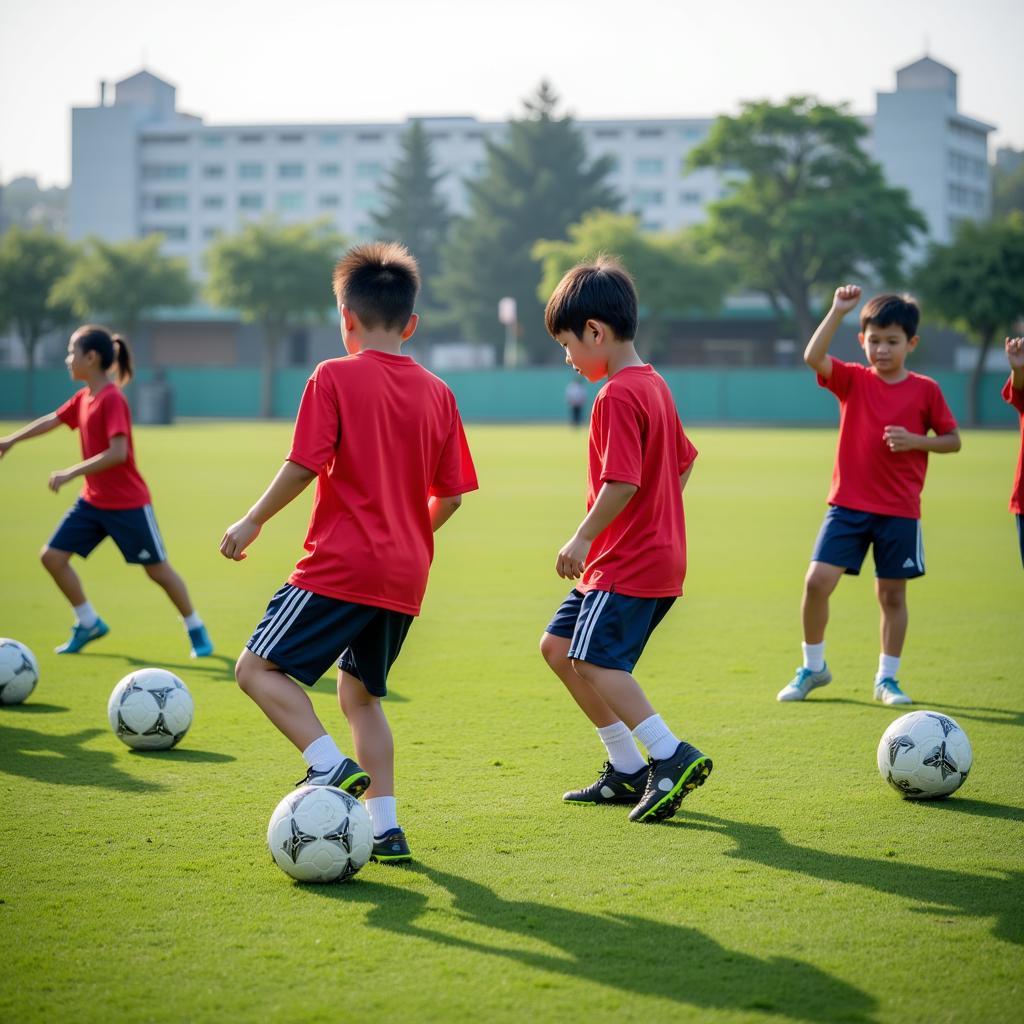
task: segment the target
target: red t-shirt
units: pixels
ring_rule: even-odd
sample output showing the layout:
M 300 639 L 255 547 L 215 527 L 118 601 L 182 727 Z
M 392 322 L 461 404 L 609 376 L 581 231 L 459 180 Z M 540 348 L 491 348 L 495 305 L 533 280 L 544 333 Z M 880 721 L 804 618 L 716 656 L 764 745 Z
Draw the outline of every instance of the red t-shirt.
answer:
M 668 384 L 650 365 L 621 369 L 602 387 L 594 402 L 591 420 L 588 477 L 588 511 L 592 506 L 603 483 L 610 481 L 634 484 L 639 488 L 622 512 L 595 539 L 587 556 L 579 591 L 608 591 L 636 597 L 679 597 L 686 572 L 685 520 L 679 477 L 696 459 L 697 451 L 685 435 Z
M 131 429 L 131 418 L 128 403 L 119 387 L 111 382 L 92 395 L 87 387 L 82 388 L 56 410 L 56 414 L 70 429 L 78 429 L 83 461 L 110 449 L 110 439 L 118 435 L 126 435 L 128 448 L 126 461 L 101 472 L 85 476 L 81 497 L 96 507 L 109 510 L 139 508 L 151 503 L 150 493 L 136 466 Z
M 328 597 L 418 615 L 434 551 L 428 506 L 430 496 L 450 497 L 477 489 L 478 482 L 454 396 L 445 383 L 408 357 L 371 350 L 322 362 L 308 379 L 297 416 L 289 460 L 319 473 L 305 545 L 306 552 L 289 579 L 293 585 Z
M 922 451 L 892 452 L 884 442 L 883 431 L 886 426 L 902 426 L 912 433 L 923 435 L 932 430 L 937 436 L 957 430 L 957 425 L 936 381 L 913 372 L 896 384 L 885 383 L 871 368 L 860 364 L 843 362 L 833 357 L 831 377 L 827 381 L 818 375 L 818 384 L 833 392 L 840 401 L 839 435 L 828 503 L 865 512 L 916 519 L 920 518 L 920 495 L 925 482 L 928 454 Z
M 1006 402 L 1012 405 L 1020 415 L 1021 437 L 1021 445 L 1015 479 L 1009 507 L 1011 512 L 1018 514 L 1024 514 L 1024 390 L 1017 390 L 1013 388 L 1012 373 L 1003 388 L 1002 395 Z

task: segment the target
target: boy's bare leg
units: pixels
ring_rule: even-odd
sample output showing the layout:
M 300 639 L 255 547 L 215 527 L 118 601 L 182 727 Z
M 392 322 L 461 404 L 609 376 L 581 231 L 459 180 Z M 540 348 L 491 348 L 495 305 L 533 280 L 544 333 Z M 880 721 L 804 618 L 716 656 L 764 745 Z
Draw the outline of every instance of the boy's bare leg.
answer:
M 575 660 L 570 663 L 578 676 L 592 688 L 602 704 L 610 710 L 614 720 L 622 720 L 632 732 L 639 724 L 657 714 L 633 676 L 628 672 L 601 667 L 588 662 Z
M 812 561 L 807 572 L 802 604 L 802 618 L 805 643 L 818 644 L 824 641 L 829 615 L 829 599 L 845 571 L 843 567 L 831 565 L 827 563 Z
M 236 662 L 235 675 L 239 686 L 261 709 L 271 721 L 301 752 L 317 739 L 327 733 L 315 712 L 308 696 L 299 684 L 291 679 L 274 664 L 254 654 L 247 647 Z
M 74 608 L 84 604 L 87 600 L 78 575 L 70 565 L 70 559 L 73 553 L 47 547 L 41 553 L 41 562 L 50 574 L 61 592 Z
M 185 583 L 167 561 L 143 566 L 147 575 L 164 590 L 181 616 L 185 618 L 193 614 L 194 610 Z
M 603 728 L 621 720 L 591 683 L 584 678 L 574 667 L 567 654 L 572 640 L 545 632 L 542 637 L 540 644 L 541 653 L 547 663 L 564 684 L 580 708 L 596 728 Z
M 364 769 L 371 776 L 372 782 L 365 794 L 368 799 L 394 795 L 394 746 L 392 733 L 380 699 L 368 692 L 362 682 L 350 674 L 339 671 L 337 689 L 340 708 L 350 726 L 357 760 Z
M 901 656 L 907 632 L 909 616 L 906 600 L 906 579 L 885 579 L 877 578 L 876 583 L 876 592 L 881 611 L 880 620 L 881 653 L 896 657 Z

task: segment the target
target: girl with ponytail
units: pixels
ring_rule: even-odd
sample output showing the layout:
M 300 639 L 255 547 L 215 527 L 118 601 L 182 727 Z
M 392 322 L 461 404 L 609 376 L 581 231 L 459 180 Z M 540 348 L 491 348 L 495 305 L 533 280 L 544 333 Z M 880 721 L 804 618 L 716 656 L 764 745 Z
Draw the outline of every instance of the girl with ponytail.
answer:
M 121 389 L 132 377 L 132 355 L 127 340 L 96 324 L 79 327 L 71 337 L 65 362 L 72 379 L 85 385 L 60 407 L 0 441 L 0 458 L 21 441 L 44 434 L 63 424 L 79 431 L 82 461 L 49 475 L 49 488 L 56 493 L 67 481 L 84 476 L 83 490 L 41 553 L 41 561 L 73 608 L 76 618 L 69 640 L 55 649 L 58 654 L 73 654 L 110 631 L 87 600 L 78 575 L 69 563 L 73 554 L 86 558 L 105 537 L 111 536 L 128 564 L 141 564 L 149 577 L 162 587 L 183 618 L 193 657 L 208 656 L 214 651 L 203 622 L 191 604 L 185 583 L 170 565 L 157 525 L 147 485 L 136 468 L 132 438 L 130 409 Z

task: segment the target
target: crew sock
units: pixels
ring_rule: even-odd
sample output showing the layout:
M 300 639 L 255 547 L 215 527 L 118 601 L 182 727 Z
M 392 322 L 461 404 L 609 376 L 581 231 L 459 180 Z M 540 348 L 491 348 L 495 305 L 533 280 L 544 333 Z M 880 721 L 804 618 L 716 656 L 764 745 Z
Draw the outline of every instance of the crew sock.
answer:
M 331 735 L 326 734 L 313 741 L 303 752 L 303 756 L 308 766 L 312 768 L 317 772 L 326 772 L 336 767 L 343 760 L 343 756 Z
M 824 655 L 825 649 L 825 641 L 816 644 L 802 643 L 803 659 L 803 666 L 816 673 L 822 671 L 825 665 Z
M 876 677 L 876 681 L 880 682 L 882 679 L 887 678 L 895 679 L 899 669 L 900 661 L 900 657 L 880 653 L 879 658 L 878 671 Z
M 680 741 L 671 731 L 659 715 L 655 714 L 642 722 L 633 730 L 633 737 L 645 747 L 653 760 L 663 760 L 671 756 L 678 746 Z
M 398 827 L 396 804 L 396 799 L 393 795 L 365 799 L 365 806 L 371 820 L 374 838 L 378 839 L 387 832 Z
M 77 624 L 87 628 L 92 628 L 98 620 L 98 616 L 93 607 L 89 601 L 85 601 L 82 605 L 77 605 L 72 607 L 76 617 Z
M 646 763 L 628 727 L 621 720 L 605 727 L 598 727 L 596 730 L 607 751 L 609 760 L 615 770 L 628 774 L 634 774 L 645 767 Z

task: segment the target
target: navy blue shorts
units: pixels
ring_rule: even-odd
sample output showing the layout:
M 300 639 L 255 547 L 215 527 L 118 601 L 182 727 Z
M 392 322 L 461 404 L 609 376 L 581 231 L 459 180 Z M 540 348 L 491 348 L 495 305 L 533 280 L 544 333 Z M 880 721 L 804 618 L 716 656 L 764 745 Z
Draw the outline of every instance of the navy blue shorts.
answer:
M 603 667 L 631 672 L 642 653 L 651 635 L 673 604 L 676 598 L 651 598 L 631 597 L 615 593 L 593 590 L 584 595 L 573 588 L 545 630 L 549 634 L 571 639 L 568 655 L 571 659 L 583 661 Z
M 137 508 L 112 510 L 99 508 L 79 498 L 67 512 L 48 542 L 48 547 L 86 557 L 108 536 L 112 538 L 127 562 L 133 564 L 157 564 L 166 560 L 166 553 L 151 504 Z
M 388 672 L 397 658 L 414 616 L 382 608 L 339 600 L 314 593 L 286 583 L 272 598 L 264 616 L 245 646 L 255 654 L 271 662 L 288 675 L 311 687 L 336 663 L 344 671 L 360 679 L 370 694 L 385 697 Z
M 870 546 L 873 551 L 876 577 L 884 579 L 911 579 L 925 575 L 924 549 L 919 519 L 882 515 L 836 506 L 830 506 L 817 537 L 811 560 L 843 567 L 848 574 L 858 575 Z
M 1016 519 L 1019 543 L 1021 555 L 1022 565 L 1024 565 L 1024 515 L 1020 514 L 1016 514 Z

